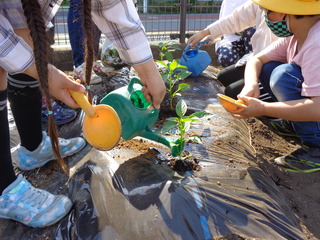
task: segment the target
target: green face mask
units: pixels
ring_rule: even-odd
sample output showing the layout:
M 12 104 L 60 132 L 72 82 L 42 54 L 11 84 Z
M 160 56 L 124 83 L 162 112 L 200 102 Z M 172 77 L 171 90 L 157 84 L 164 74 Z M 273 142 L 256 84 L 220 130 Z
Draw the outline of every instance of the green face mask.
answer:
M 275 22 L 271 22 L 268 18 L 268 13 L 266 13 L 264 17 L 265 17 L 265 21 L 267 25 L 271 30 L 277 37 L 288 37 L 294 35 L 289 30 L 285 20 L 283 20 Z

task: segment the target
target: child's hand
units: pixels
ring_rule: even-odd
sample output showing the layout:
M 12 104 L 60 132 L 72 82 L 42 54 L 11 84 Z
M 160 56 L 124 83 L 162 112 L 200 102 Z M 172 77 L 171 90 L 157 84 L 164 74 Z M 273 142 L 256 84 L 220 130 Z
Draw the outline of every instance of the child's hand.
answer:
M 247 106 L 244 110 L 238 113 L 231 113 L 232 116 L 238 119 L 244 119 L 252 117 L 257 117 L 263 115 L 264 115 L 265 102 L 262 101 L 256 98 L 248 97 L 241 97 L 241 101 L 245 102 L 245 103 Z
M 135 70 L 136 70 L 141 81 L 144 85 L 145 86 L 141 89 L 148 102 L 153 102 L 153 106 L 158 109 L 160 108 L 160 105 L 163 100 L 166 93 L 166 88 L 163 80 L 162 79 L 160 74 L 153 60 L 143 64 L 133 66 Z
M 199 41 L 204 40 L 212 39 L 210 38 L 210 34 L 209 30 L 206 29 L 204 30 L 200 32 L 199 32 L 191 37 L 190 38 L 188 42 L 188 44 L 192 47 L 196 47 Z M 210 42 L 206 44 L 202 44 L 205 45 L 210 45 L 214 42 L 210 41 Z
M 78 82 L 73 79 L 72 77 L 68 77 L 65 73 L 61 71 L 52 65 L 50 65 L 48 69 L 49 69 L 49 86 L 50 94 L 67 105 L 73 108 L 79 108 L 78 104 L 74 101 L 69 92 L 68 89 L 84 93 L 86 92 L 85 87 Z

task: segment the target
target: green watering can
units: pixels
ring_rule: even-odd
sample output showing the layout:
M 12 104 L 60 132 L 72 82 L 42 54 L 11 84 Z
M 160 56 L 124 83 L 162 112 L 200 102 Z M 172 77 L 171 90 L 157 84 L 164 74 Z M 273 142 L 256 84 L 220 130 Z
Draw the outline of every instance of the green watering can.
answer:
M 184 141 L 181 145 L 179 139 L 172 141 L 168 140 L 162 136 L 155 133 L 150 129 L 158 119 L 160 110 L 153 107 L 151 103 L 147 102 L 142 91 L 143 84 L 141 83 L 140 79 L 136 78 L 132 78 L 128 86 L 122 87 L 111 92 L 104 97 L 100 102 L 102 104 L 108 105 L 112 107 L 117 113 L 120 119 L 122 127 L 122 135 L 121 135 L 124 140 L 129 140 L 137 136 L 140 136 L 163 144 L 170 148 L 172 156 L 179 156 L 184 147 Z

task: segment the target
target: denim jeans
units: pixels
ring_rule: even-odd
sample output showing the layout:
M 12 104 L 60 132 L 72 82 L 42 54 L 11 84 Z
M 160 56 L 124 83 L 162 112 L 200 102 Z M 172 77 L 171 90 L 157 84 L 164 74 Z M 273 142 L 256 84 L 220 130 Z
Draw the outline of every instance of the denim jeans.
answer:
M 70 5 L 68 13 L 68 30 L 71 47 L 72 48 L 73 64 L 76 67 L 80 66 L 84 61 L 85 54 L 85 50 L 83 42 L 85 38 L 85 34 L 82 28 L 83 18 L 82 8 L 83 8 L 82 0 L 70 0 Z M 95 24 L 94 26 L 93 33 L 94 38 L 93 40 L 95 55 L 96 56 L 98 55 L 99 47 L 99 42 L 101 33 Z
M 263 66 L 262 71 L 259 78 L 264 88 L 275 100 L 280 102 L 308 98 L 301 96 L 302 84 L 304 81 L 301 71 L 300 67 L 294 64 L 284 64 L 280 62 L 269 62 Z M 291 121 L 295 130 L 297 134 L 301 139 L 302 143 L 311 146 L 316 146 L 320 147 L 320 122 L 305 122 Z

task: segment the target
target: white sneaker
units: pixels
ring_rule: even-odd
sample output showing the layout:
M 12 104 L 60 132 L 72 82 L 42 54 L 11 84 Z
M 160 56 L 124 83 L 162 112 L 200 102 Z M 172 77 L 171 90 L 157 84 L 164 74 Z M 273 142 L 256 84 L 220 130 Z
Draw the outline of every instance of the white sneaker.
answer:
M 74 76 L 84 82 L 85 80 L 85 71 L 84 66 L 85 68 L 85 63 L 84 63 L 76 68 L 74 68 Z M 100 76 L 96 75 L 94 71 L 92 71 L 91 75 L 91 79 L 90 84 L 96 84 L 102 82 L 102 78 Z
M 99 72 L 107 74 L 110 72 L 116 70 L 113 67 L 109 66 L 104 66 L 100 60 L 96 60 L 98 61 L 93 62 L 93 69 L 95 72 Z

